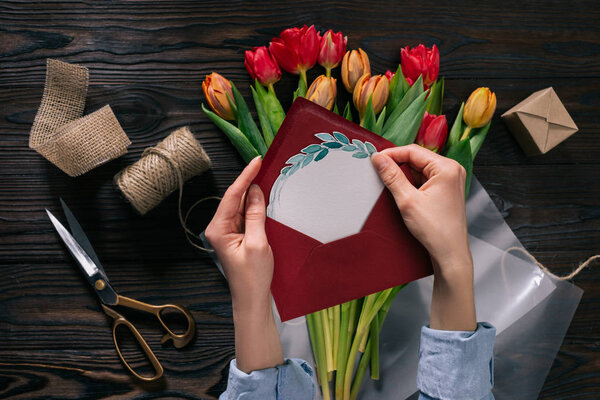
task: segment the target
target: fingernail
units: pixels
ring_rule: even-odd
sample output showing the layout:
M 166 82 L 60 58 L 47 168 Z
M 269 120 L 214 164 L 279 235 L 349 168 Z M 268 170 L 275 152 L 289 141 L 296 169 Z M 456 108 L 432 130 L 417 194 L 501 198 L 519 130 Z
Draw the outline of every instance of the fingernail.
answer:
M 261 156 L 259 155 L 255 157 L 251 160 L 251 163 L 253 163 L 257 161 L 257 160 L 261 158 Z
M 375 153 L 372 157 L 372 161 L 376 169 L 380 172 L 384 170 L 387 165 L 388 161 L 386 157 L 378 153 Z
M 249 205 L 250 204 L 255 204 L 260 202 L 261 198 L 261 194 L 260 187 L 256 184 L 252 184 L 249 189 L 248 198 Z

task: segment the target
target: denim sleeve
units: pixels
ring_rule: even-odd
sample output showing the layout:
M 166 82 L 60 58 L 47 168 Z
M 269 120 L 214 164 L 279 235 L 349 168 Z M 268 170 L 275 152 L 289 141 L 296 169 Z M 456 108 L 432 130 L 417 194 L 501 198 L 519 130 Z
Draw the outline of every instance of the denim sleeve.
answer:
M 313 374 L 312 369 L 303 359 L 285 359 L 284 364 L 276 367 L 253 371 L 248 374 L 237 368 L 235 359 L 231 360 L 227 387 L 226 391 L 220 395 L 219 400 L 313 400 L 315 393 L 315 389 L 312 378 Z
M 417 378 L 417 386 L 421 393 L 419 400 L 494 400 L 491 390 L 493 386 L 493 347 L 496 330 L 490 323 L 479 323 L 476 331 L 445 331 L 432 329 L 428 327 L 422 327 Z

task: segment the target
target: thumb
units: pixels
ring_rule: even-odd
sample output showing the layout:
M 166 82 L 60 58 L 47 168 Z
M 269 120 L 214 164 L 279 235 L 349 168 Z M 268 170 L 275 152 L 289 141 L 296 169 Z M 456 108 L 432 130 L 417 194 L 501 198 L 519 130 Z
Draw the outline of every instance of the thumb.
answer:
M 372 157 L 372 162 L 386 187 L 390 190 L 396 201 L 399 206 L 403 202 L 417 190 L 408 180 L 404 173 L 400 168 L 399 165 L 388 156 L 381 153 L 375 153 Z
M 246 201 L 245 220 L 245 241 L 254 245 L 259 245 L 267 243 L 265 228 L 266 212 L 266 208 L 263 193 L 259 186 L 254 184 L 249 187 Z

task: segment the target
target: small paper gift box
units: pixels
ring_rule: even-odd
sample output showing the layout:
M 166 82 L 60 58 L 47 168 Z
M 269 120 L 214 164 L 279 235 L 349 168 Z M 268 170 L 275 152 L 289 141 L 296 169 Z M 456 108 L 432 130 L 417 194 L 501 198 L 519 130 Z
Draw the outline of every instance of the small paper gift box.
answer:
M 553 88 L 549 87 L 534 93 L 507 111 L 501 116 L 517 141 L 528 156 L 546 153 L 573 134 L 579 130 L 555 92 Z

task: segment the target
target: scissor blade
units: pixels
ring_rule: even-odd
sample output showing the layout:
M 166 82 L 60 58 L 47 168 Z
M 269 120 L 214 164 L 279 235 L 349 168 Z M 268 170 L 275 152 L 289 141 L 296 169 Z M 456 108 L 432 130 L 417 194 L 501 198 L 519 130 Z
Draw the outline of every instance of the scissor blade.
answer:
M 96 265 L 75 239 L 47 208 L 46 211 L 52 223 L 69 250 L 87 276 L 91 277 L 99 272 L 99 271 Z
M 61 197 L 60 201 L 70 229 L 72 235 L 81 247 L 93 261 L 98 269 L 105 275 L 106 274 L 100 262 L 98 257 L 93 248 L 90 242 L 79 223 L 75 217 Z

